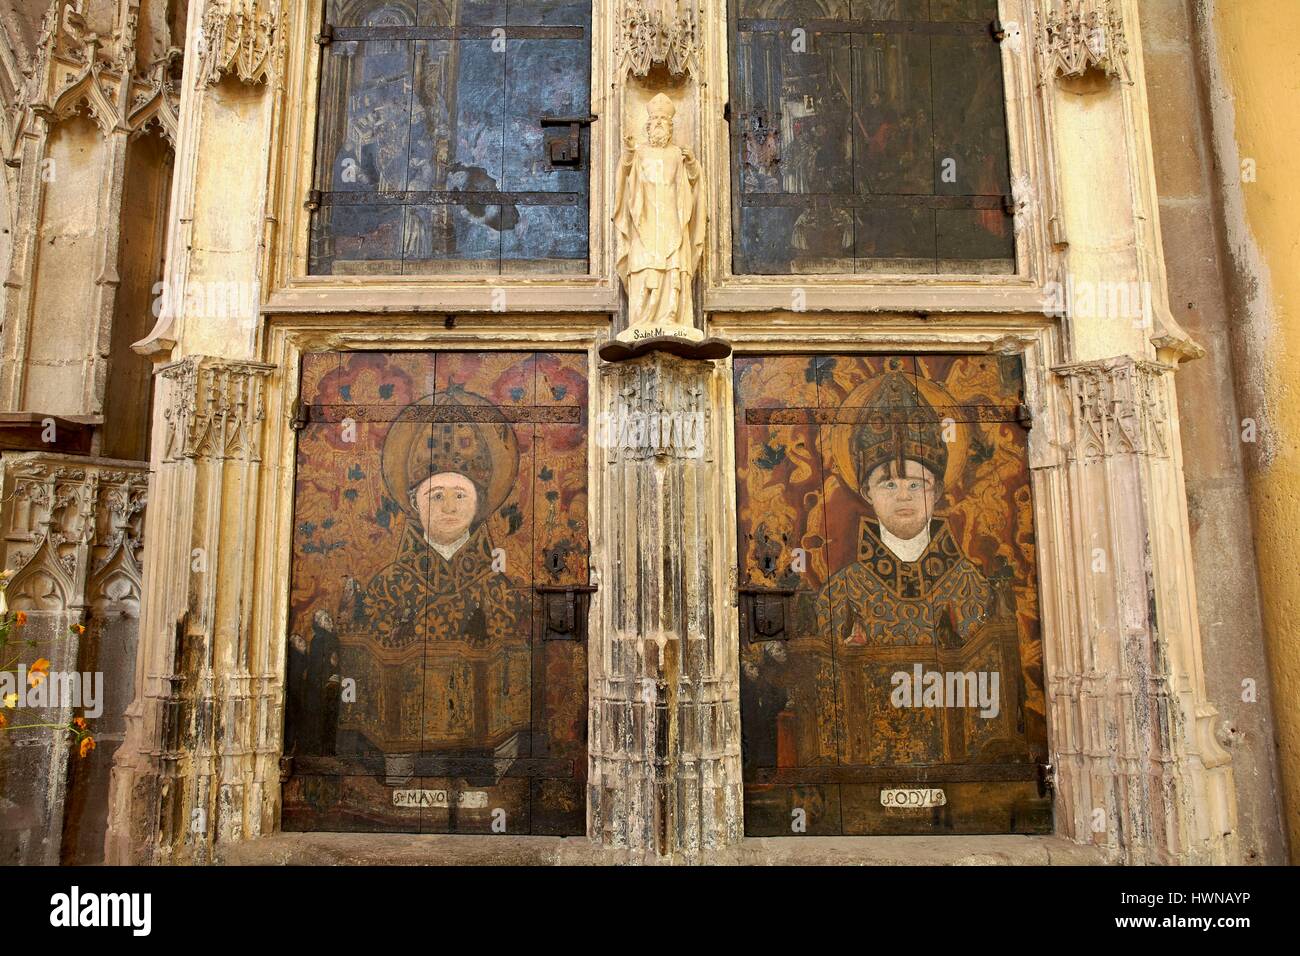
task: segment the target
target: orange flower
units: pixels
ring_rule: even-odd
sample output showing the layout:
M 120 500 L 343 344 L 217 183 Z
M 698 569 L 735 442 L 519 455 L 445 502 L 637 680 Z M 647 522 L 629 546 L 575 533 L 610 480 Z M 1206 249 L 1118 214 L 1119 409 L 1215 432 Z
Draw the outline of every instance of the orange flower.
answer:
M 2 713 L 0 713 L 0 729 L 7 725 L 7 717 Z
M 24 626 L 27 621 L 27 615 L 24 611 L 20 610 L 16 612 L 16 622 L 17 626 Z
M 77 634 L 84 634 L 86 629 L 83 624 L 73 624 L 69 626 L 69 631 Z
M 79 756 L 82 758 L 86 757 L 88 753 L 94 750 L 96 745 L 93 737 L 87 735 L 81 742 Z
M 87 721 L 82 717 L 75 717 L 72 722 L 75 727 L 79 730 L 83 730 L 87 729 Z
M 46 658 L 40 658 L 31 665 L 28 669 L 28 680 L 29 686 L 34 687 L 47 677 L 51 662 Z

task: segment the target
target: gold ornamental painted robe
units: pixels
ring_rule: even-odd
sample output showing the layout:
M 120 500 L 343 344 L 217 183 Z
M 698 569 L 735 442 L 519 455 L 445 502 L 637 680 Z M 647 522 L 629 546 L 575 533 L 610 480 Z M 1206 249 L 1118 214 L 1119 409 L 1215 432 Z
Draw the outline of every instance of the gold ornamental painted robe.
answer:
M 883 543 L 876 522 L 861 521 L 857 560 L 833 575 L 816 599 L 818 633 L 829 636 L 835 663 L 837 708 L 842 712 L 845 732 L 836 744 L 841 762 L 860 765 L 936 764 L 967 757 L 1001 729 L 998 722 L 975 720 L 972 711 L 930 707 L 897 707 L 890 699 L 898 673 L 910 675 L 917 664 L 925 671 L 1005 670 L 997 647 L 975 639 L 988 624 L 995 597 L 988 580 L 962 552 L 943 518 L 932 521 L 930 543 L 916 561 L 901 560 Z M 962 738 L 954 737 L 954 722 L 960 722 Z
M 480 524 L 448 560 L 426 543 L 417 522 L 409 522 L 395 561 L 379 572 L 358 596 L 350 625 L 342 639 L 345 674 L 357 675 L 358 701 L 346 709 L 340 728 L 355 731 L 383 754 L 454 751 L 461 747 L 480 749 L 502 745 L 529 726 L 529 599 L 493 566 L 493 549 L 486 525 Z M 365 692 L 378 686 L 379 694 Z
M 953 648 L 968 640 L 988 615 L 994 594 L 986 578 L 960 550 L 944 519 L 932 520 L 930 541 L 917 561 L 902 561 L 882 541 L 877 523 L 865 520 L 861 523 L 857 560 L 833 575 L 817 599 L 818 630 L 849 646 L 907 646 L 935 644 Z

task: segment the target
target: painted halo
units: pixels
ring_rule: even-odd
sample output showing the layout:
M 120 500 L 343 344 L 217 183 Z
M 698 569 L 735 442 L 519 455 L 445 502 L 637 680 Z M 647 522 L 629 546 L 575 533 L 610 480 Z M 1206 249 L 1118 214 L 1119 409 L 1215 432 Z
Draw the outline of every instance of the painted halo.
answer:
M 888 359 L 885 372 L 872 376 L 851 391 L 840 406 L 864 419 L 885 417 L 911 419 L 903 425 L 911 424 L 918 428 L 933 428 L 947 416 L 955 419 L 953 441 L 944 443 L 947 454 L 942 476 L 945 489 L 950 489 L 963 472 L 969 457 L 971 438 L 969 423 L 961 422 L 957 402 L 942 386 L 923 377 L 909 374 L 891 366 Z M 831 454 L 834 470 L 844 484 L 865 501 L 867 495 L 861 490 L 854 449 L 856 435 L 865 424 L 838 424 L 832 427 Z M 899 378 L 904 379 L 912 400 L 908 405 L 886 406 L 878 403 L 886 386 L 897 387 Z
M 520 462 L 515 431 L 497 407 L 481 397 L 458 387 L 422 397 L 404 408 L 390 426 L 383 445 L 382 467 L 386 491 L 408 517 L 421 520 L 409 497 L 411 489 L 434 474 L 453 472 L 466 476 L 480 493 L 474 528 L 503 505 L 515 483 Z

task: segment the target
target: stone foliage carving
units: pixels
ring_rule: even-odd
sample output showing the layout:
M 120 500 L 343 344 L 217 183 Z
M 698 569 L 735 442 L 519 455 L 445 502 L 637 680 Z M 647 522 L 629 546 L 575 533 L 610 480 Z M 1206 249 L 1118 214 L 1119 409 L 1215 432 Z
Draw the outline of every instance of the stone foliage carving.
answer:
M 165 410 L 164 460 L 206 458 L 260 461 L 261 427 L 265 417 L 264 393 L 265 379 L 273 366 L 256 363 L 228 363 L 191 357 L 163 367 L 160 372 L 168 384 L 168 406 Z
M 1168 457 L 1170 439 L 1165 375 L 1172 367 L 1130 358 L 1060 367 L 1056 369 L 1069 393 L 1074 420 L 1073 456 L 1084 460 L 1127 454 Z
M 199 83 L 214 84 L 227 74 L 233 75 L 243 82 L 253 84 L 269 82 L 275 74 L 277 36 L 280 22 L 280 6 L 277 0 L 209 0 L 196 41 L 196 50 L 199 56 L 199 67 L 196 72 Z
M 709 397 L 703 383 L 690 377 L 666 373 L 662 367 L 638 363 L 606 365 L 603 374 L 611 378 L 613 407 L 611 411 L 598 415 L 594 440 L 605 450 L 610 463 L 625 459 L 670 458 L 712 460 L 713 452 L 711 439 L 712 420 Z
M 142 538 L 148 474 L 146 466 L 128 467 L 124 463 L 35 453 L 3 457 L 3 566 L 15 573 L 6 593 L 12 607 L 26 610 L 55 611 L 87 606 L 98 610 L 136 612 L 140 603 Z
M 1045 0 L 1045 10 L 1039 15 L 1037 38 L 1040 53 L 1044 60 L 1046 74 L 1053 77 L 1081 76 L 1095 68 L 1107 75 L 1127 81 L 1130 77 L 1128 64 L 1129 52 L 1122 13 L 1116 0 Z
M 695 75 L 699 60 L 700 28 L 696 0 L 621 0 L 619 18 L 621 31 L 618 44 L 618 61 L 621 69 L 638 76 L 646 76 L 654 65 L 663 64 L 672 75 Z

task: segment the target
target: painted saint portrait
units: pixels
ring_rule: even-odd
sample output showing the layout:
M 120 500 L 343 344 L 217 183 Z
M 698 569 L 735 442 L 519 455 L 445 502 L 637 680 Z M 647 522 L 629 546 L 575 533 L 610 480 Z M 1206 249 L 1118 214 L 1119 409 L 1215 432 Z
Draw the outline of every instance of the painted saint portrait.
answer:
M 586 354 L 488 351 L 310 353 L 303 358 L 300 387 L 309 420 L 297 434 L 292 584 L 287 647 L 286 754 L 294 758 L 281 816 L 288 829 L 490 831 L 492 807 L 506 810 L 509 832 L 581 833 L 585 766 L 586 646 L 580 639 L 544 639 L 534 586 L 560 587 L 588 582 L 586 409 Z M 415 792 L 425 804 L 403 803 Z
M 1046 742 L 1027 433 L 1019 417 L 1024 382 L 1017 358 L 993 356 L 788 355 L 739 357 L 735 360 L 737 492 L 743 631 L 740 660 L 747 831 L 756 836 L 789 832 L 791 808 L 805 810 L 810 834 L 934 832 L 938 822 L 883 814 L 878 781 L 944 780 L 954 801 L 946 812 L 972 832 L 1004 832 L 1038 800 L 1033 770 Z M 929 675 L 943 675 L 972 696 L 928 704 Z M 896 692 L 904 682 L 919 693 L 900 704 Z
M 947 475 L 961 473 L 966 453 L 965 426 L 950 418 L 946 426 L 926 396 L 926 392 L 944 408 L 954 405 L 938 386 L 909 376 L 896 367 L 850 394 L 845 404 L 862 411 L 863 424 L 837 427 L 831 441 L 840 477 L 868 503 L 872 515 L 863 517 L 858 528 L 856 560 L 834 573 L 818 599 L 818 625 L 848 646 L 942 645 L 959 648 L 992 613 L 993 591 L 986 577 L 965 555 L 936 506 L 945 500 Z
M 500 508 L 518 480 L 519 454 L 515 432 L 483 398 L 458 388 L 421 398 L 402 410 L 386 431 L 381 460 L 384 486 L 405 522 L 393 559 L 368 581 L 349 588 L 340 615 L 346 631 L 342 639 L 343 667 L 350 673 L 370 674 L 386 692 L 362 699 L 348 713 L 342 728 L 364 736 L 367 745 L 387 754 L 455 749 L 491 749 L 528 727 L 528 598 L 503 574 L 505 558 L 494 546 L 487 519 Z M 441 417 L 489 420 L 429 421 Z

